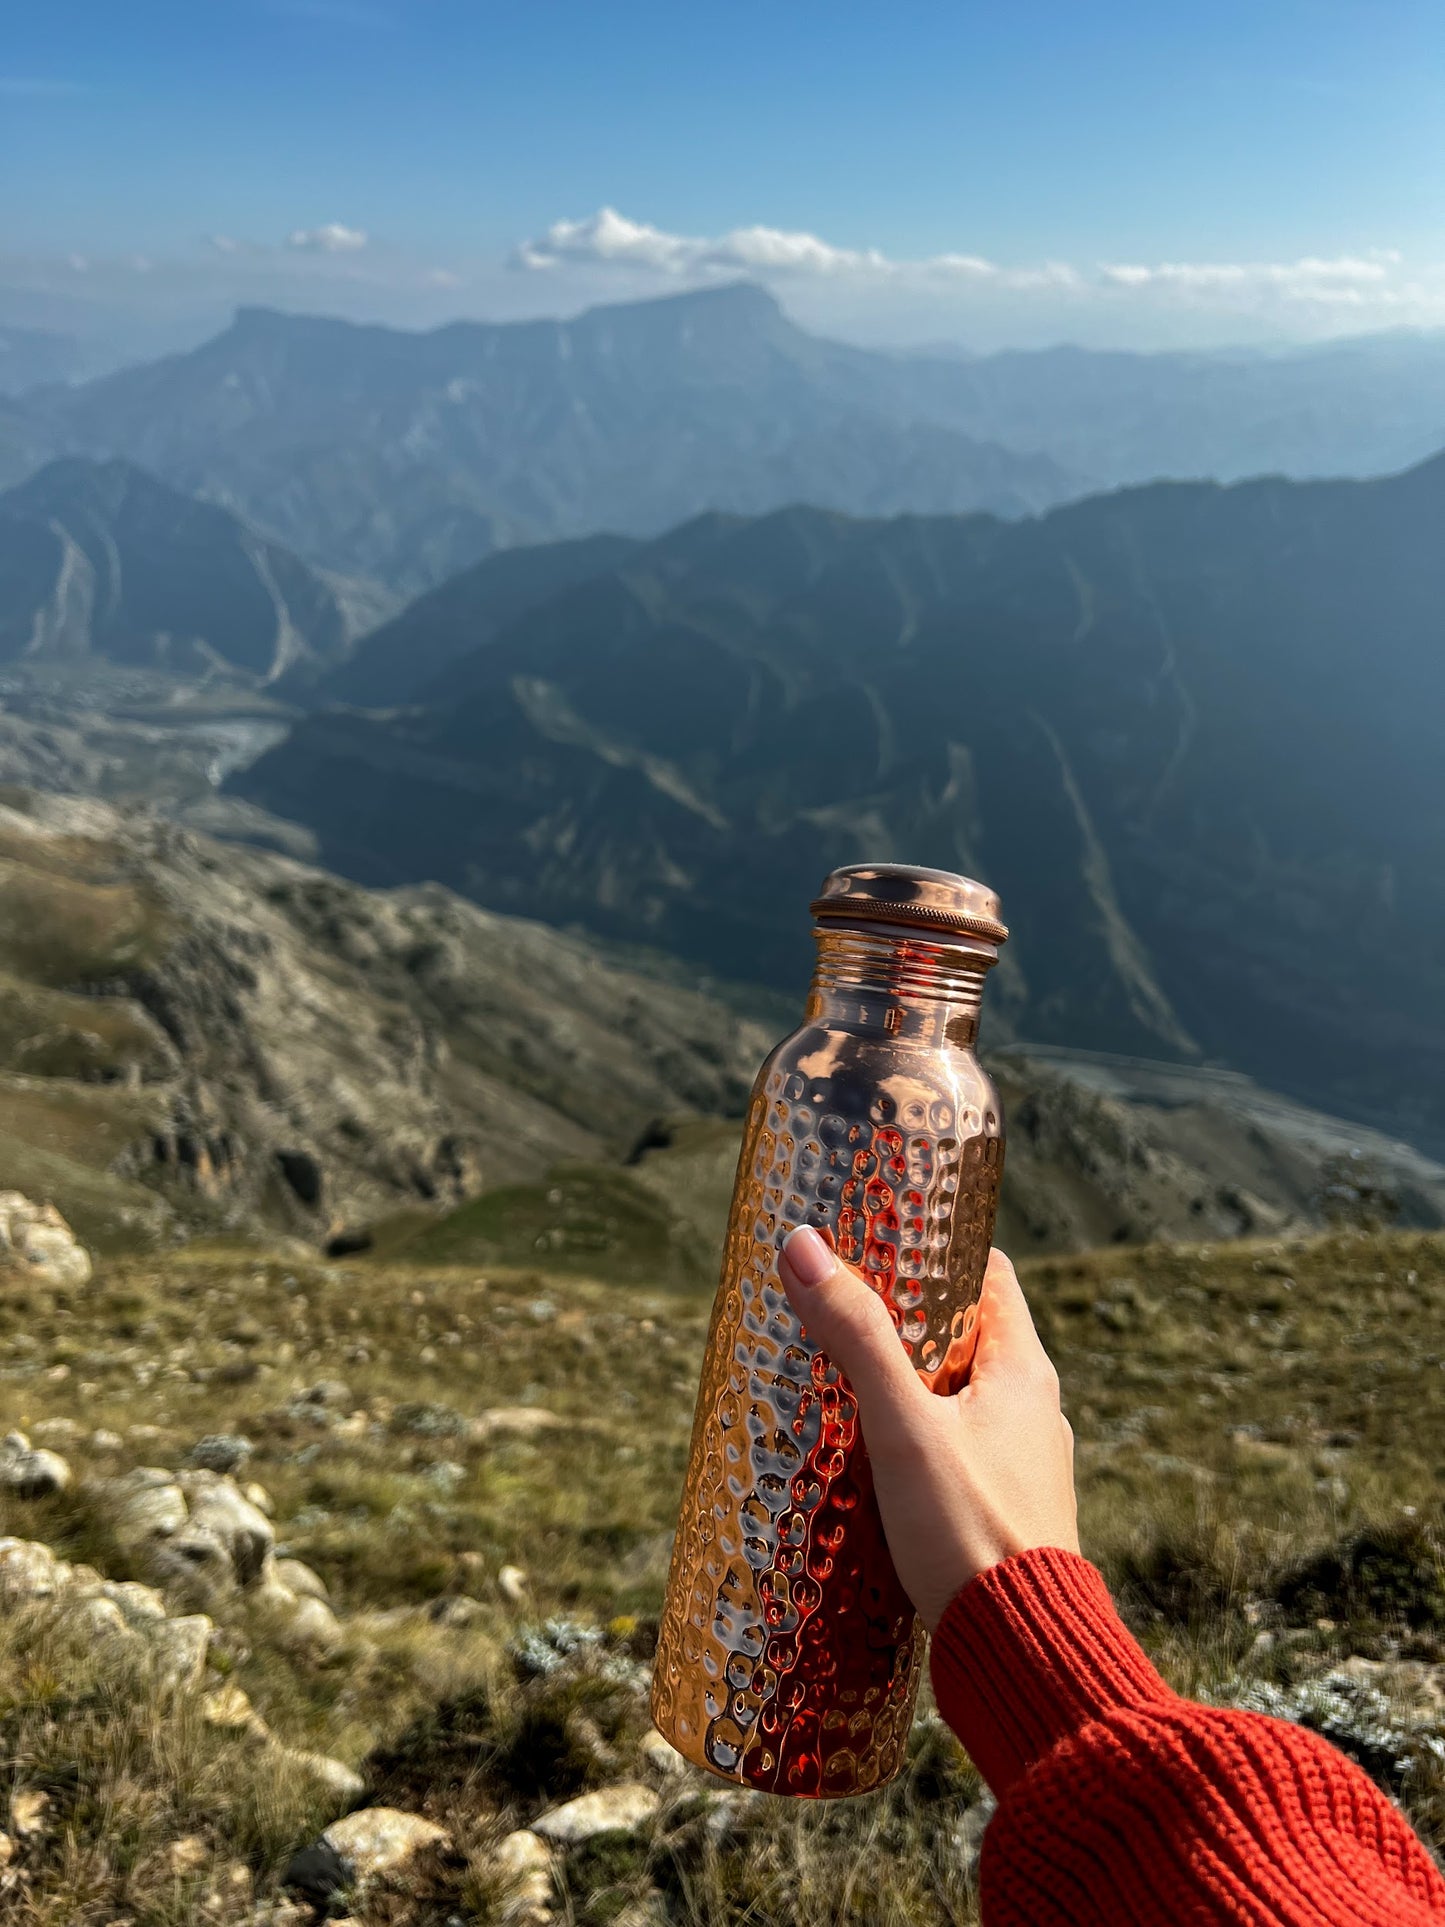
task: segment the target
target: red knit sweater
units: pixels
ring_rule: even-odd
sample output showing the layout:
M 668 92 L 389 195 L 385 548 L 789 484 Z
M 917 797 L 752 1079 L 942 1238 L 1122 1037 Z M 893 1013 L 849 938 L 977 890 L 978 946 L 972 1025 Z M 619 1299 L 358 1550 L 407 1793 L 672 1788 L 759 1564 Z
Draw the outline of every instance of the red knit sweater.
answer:
M 933 1639 L 932 1676 L 940 1710 L 999 1799 L 998 1809 L 984 1837 L 981 1889 L 985 1927 L 1215 1927 L 1260 1927 L 1404 1927 L 1445 1921 L 1445 1880 L 1401 1814 L 1367 1776 L 1316 1734 L 1260 1715 L 1208 1708 L 1179 1698 L 1165 1685 L 1118 1617 L 1099 1572 L 1077 1554 L 1044 1548 L 1012 1558 L 979 1577 L 952 1602 Z

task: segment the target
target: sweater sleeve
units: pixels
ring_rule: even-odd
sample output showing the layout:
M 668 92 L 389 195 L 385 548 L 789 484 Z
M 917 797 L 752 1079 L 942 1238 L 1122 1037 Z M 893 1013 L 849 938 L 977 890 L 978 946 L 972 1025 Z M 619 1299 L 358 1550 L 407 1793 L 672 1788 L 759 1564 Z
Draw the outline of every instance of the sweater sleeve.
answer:
M 1167 1687 L 1118 1617 L 1099 1572 L 1076 1554 L 1045 1548 L 1012 1558 L 977 1578 L 951 1604 L 933 1638 L 932 1674 L 938 1706 L 999 1800 L 985 1837 L 980 1879 L 985 1927 L 1223 1927 L 1412 1927 L 1445 1923 L 1445 1880 L 1400 1812 L 1363 1772 L 1316 1734 L 1260 1715 L 1205 1707 L 1182 1699 Z

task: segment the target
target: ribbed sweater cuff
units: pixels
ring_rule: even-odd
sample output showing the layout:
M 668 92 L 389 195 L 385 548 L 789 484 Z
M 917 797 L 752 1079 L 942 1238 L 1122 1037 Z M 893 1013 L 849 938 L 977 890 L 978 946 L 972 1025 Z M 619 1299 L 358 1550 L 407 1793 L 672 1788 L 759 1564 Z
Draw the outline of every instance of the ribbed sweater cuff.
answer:
M 986 1782 L 998 1795 L 1067 1736 L 1114 1709 L 1171 1700 L 1173 1696 L 1119 1618 L 1099 1571 L 1076 1553 L 1042 1547 L 1010 1558 L 975 1578 L 950 1604 L 934 1635 L 930 1669 L 939 1710 L 964 1745 Z

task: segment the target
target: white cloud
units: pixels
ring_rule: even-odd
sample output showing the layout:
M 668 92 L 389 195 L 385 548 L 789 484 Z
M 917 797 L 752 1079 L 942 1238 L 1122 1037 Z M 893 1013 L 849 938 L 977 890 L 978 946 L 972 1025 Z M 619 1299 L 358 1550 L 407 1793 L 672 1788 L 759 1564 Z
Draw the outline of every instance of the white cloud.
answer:
M 1334 256 L 1308 255 L 1285 261 L 1191 261 L 1001 264 L 979 253 L 960 250 L 913 258 L 889 255 L 880 249 L 840 247 L 812 233 L 755 225 L 708 237 L 671 232 L 604 207 L 586 219 L 558 221 L 514 250 L 512 265 L 534 271 L 624 270 L 642 276 L 695 281 L 726 275 L 826 284 L 864 296 L 871 290 L 892 290 L 892 298 L 934 302 L 968 296 L 972 312 L 986 299 L 999 309 L 1008 296 L 1020 297 L 1042 315 L 1052 299 L 1057 313 L 1077 318 L 1086 304 L 1105 314 L 1127 300 L 1132 313 L 1216 316 L 1221 327 L 1236 319 L 1272 328 L 1311 311 L 1310 329 L 1364 326 L 1371 309 L 1390 321 L 1436 322 L 1445 317 L 1445 283 L 1438 267 L 1409 275 L 1399 252 L 1384 248 Z
M 294 230 L 288 237 L 287 247 L 300 252 L 329 254 L 357 252 L 368 245 L 368 236 L 364 231 L 346 226 L 338 222 L 331 222 L 314 228 Z
M 1294 300 L 1359 304 L 1371 298 L 1385 304 L 1401 298 L 1404 291 L 1394 285 L 1402 257 L 1397 251 L 1381 249 L 1362 256 L 1303 257 L 1293 262 L 1219 263 L 1166 262 L 1157 264 L 1104 264 L 1099 272 L 1104 284 L 1131 290 L 1160 289 L 1194 295 L 1227 294 L 1271 294 Z
M 809 232 L 754 225 L 713 237 L 688 236 L 632 220 L 609 206 L 584 219 L 555 221 L 541 237 L 523 242 L 513 254 L 516 266 L 540 271 L 570 265 L 611 265 L 673 276 L 746 273 L 880 279 L 919 275 L 996 283 L 1003 286 L 1031 285 L 1043 278 L 1051 286 L 1069 285 L 1074 271 L 1057 265 L 1022 272 L 1006 269 L 976 254 L 947 253 L 919 260 L 895 259 L 874 248 L 856 249 L 837 246 Z

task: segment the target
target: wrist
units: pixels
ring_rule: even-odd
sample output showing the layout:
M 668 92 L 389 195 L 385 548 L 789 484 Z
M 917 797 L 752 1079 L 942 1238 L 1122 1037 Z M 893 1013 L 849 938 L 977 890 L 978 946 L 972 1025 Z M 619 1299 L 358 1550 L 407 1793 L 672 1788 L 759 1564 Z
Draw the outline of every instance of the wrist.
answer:
M 1000 1793 L 1063 1738 L 1113 1709 L 1174 1697 L 1119 1618 L 1100 1574 L 1071 1547 L 1036 1547 L 996 1562 L 963 1587 L 943 1612 L 934 1635 L 931 1668 L 938 1707 L 990 1785 Z

